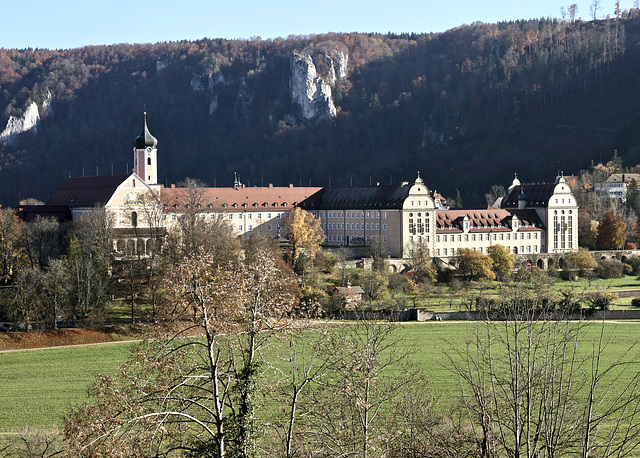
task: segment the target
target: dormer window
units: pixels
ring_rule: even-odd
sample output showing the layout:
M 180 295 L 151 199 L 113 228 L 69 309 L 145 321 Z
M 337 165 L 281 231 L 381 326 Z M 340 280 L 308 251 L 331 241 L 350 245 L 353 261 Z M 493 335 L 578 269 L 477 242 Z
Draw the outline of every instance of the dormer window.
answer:
M 235 203 L 231 205 L 234 207 L 232 208 L 236 208 L 239 206 L 237 205 L 239 204 Z

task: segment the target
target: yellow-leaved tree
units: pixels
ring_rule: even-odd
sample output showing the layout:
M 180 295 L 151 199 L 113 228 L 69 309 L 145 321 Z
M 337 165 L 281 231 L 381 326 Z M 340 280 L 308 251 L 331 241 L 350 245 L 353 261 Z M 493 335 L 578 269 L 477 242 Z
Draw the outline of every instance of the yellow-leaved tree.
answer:
M 296 272 L 304 274 L 307 260 L 313 260 L 320 250 L 320 244 L 324 241 L 325 235 L 321 225 L 320 219 L 315 218 L 312 214 L 300 208 L 295 207 L 293 210 L 289 219 L 285 223 L 285 227 L 288 233 L 288 238 L 291 245 L 291 259 Z

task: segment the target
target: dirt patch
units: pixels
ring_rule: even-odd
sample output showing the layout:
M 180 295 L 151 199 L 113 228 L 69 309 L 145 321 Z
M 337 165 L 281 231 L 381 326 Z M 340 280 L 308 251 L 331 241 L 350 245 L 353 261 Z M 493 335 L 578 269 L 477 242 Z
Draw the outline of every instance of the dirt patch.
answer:
M 111 342 L 136 338 L 137 336 L 126 335 L 114 329 L 95 329 L 76 328 L 72 329 L 51 330 L 43 331 L 17 332 L 12 332 L 0 334 L 0 350 L 9 350 L 52 347 L 70 345 Z
M 85 344 L 104 343 L 130 340 L 163 339 L 176 334 L 179 329 L 185 329 L 188 324 L 179 322 L 177 323 L 167 323 L 147 324 L 143 323 L 114 325 L 94 328 L 69 328 L 57 330 L 0 333 L 0 350 L 19 350 Z

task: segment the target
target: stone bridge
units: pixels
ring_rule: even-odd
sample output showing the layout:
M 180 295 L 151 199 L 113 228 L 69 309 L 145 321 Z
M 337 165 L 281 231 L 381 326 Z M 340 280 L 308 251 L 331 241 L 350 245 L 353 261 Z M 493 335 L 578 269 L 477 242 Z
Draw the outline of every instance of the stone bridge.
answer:
M 571 253 L 540 253 L 538 254 L 526 254 L 516 255 L 517 265 L 527 265 L 536 266 L 542 269 L 546 270 L 550 268 L 563 269 L 566 263 L 566 259 Z M 599 260 L 604 259 L 616 259 L 623 262 L 628 258 L 632 256 L 640 256 L 640 250 L 608 250 L 606 251 L 592 251 L 591 254 Z M 388 266 L 390 272 L 403 272 L 409 269 L 410 263 L 410 259 L 389 258 L 385 260 Z M 370 268 L 371 260 L 366 258 L 362 259 L 364 269 Z
M 517 261 L 522 264 L 536 266 L 542 269 L 546 270 L 550 268 L 563 269 L 566 262 L 566 258 L 572 253 L 541 253 L 543 254 L 528 255 L 516 255 Z M 607 250 L 603 251 L 594 251 L 590 252 L 597 260 L 616 259 L 623 262 L 628 258 L 632 256 L 640 256 L 640 250 Z

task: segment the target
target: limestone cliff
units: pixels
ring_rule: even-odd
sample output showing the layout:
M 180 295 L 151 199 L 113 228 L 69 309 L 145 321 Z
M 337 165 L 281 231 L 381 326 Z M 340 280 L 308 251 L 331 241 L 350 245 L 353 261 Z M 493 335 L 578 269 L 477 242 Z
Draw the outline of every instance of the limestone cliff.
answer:
M 5 128 L 0 134 L 0 140 L 8 141 L 15 135 L 31 130 L 35 133 L 37 131 L 37 127 L 40 121 L 40 115 L 37 104 L 35 102 L 31 102 L 27 107 L 21 117 L 10 116 L 8 120 Z
M 294 53 L 290 61 L 290 94 L 292 101 L 299 109 L 301 117 L 306 121 L 317 121 L 325 119 L 330 119 L 336 117 L 336 109 L 332 97 L 332 92 L 330 84 L 324 81 L 317 73 L 316 67 L 311 56 Z

